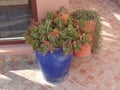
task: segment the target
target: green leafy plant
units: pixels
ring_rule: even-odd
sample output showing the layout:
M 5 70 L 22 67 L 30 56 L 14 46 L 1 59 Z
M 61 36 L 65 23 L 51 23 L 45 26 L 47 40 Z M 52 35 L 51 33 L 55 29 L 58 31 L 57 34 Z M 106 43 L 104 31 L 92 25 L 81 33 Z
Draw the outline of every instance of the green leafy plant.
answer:
M 80 35 L 76 29 L 73 25 L 72 20 L 70 16 L 68 16 L 69 14 L 65 8 L 63 7 L 60 8 L 60 9 L 54 12 L 48 12 L 46 16 L 46 19 L 44 21 L 37 23 L 32 23 L 27 32 L 25 32 L 24 36 L 27 43 L 31 44 L 33 47 L 33 49 L 38 49 L 42 54 L 46 54 L 49 51 L 54 52 L 55 49 L 59 48 L 63 48 L 65 54 L 67 54 L 72 53 L 74 49 L 78 49 L 77 45 L 75 45 L 79 43 L 74 43 L 74 42 L 81 40 L 79 39 Z M 64 18 L 63 18 L 64 14 L 67 15 L 64 20 Z M 73 42 L 74 44 L 73 46 Z
M 93 37 L 92 46 L 92 50 L 93 52 L 97 52 L 100 47 L 100 43 L 101 29 L 100 16 L 95 11 L 87 10 L 77 10 L 72 13 L 71 14 L 72 20 L 73 18 L 74 26 L 78 29 L 83 33 L 85 33 L 86 32 L 86 34 L 90 33 Z M 84 37 L 85 40 L 89 41 L 87 36 L 86 40 Z M 94 29 L 94 32 L 89 32 L 92 31 L 93 31 Z M 87 30 L 87 32 L 85 31 Z
M 59 48 L 63 48 L 64 54 L 68 54 L 73 52 L 75 50 L 80 50 L 83 44 L 84 46 L 87 43 L 91 44 L 91 42 L 90 37 L 91 33 L 89 29 L 83 29 L 86 25 L 87 24 L 86 20 L 88 16 L 82 13 L 78 13 L 80 11 L 74 12 L 70 15 L 66 8 L 62 7 L 60 7 L 60 9 L 54 12 L 47 12 L 46 18 L 45 20 L 38 23 L 37 21 L 37 23 L 33 21 L 30 26 L 28 31 L 26 32 L 25 32 L 24 36 L 27 43 L 31 44 L 35 50 L 38 49 L 42 54 L 46 54 L 49 51 L 54 52 L 55 49 Z M 85 17 L 83 18 L 81 20 L 81 17 Z M 78 15 L 80 14 L 80 16 Z

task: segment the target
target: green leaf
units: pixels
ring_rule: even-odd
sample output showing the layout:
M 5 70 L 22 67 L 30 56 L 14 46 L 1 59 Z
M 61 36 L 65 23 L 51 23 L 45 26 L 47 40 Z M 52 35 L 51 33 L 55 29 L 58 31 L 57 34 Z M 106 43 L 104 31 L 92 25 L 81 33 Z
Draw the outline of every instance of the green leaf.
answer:
M 87 35 L 86 37 L 84 37 L 82 41 L 84 46 L 85 43 L 90 43 L 90 39 Z
M 63 21 L 60 17 L 57 22 L 58 28 L 60 31 L 62 29 L 63 23 Z
M 63 49 L 65 55 L 70 54 L 72 50 L 71 46 L 65 46 Z
M 41 23 L 38 27 L 39 34 L 41 35 L 45 34 L 45 30 L 44 25 L 41 25 Z
M 40 48 L 38 48 L 39 52 L 40 52 L 45 55 L 48 51 L 49 49 L 48 45 L 43 44 L 42 43 Z
M 43 35 L 42 34 L 39 38 L 39 41 L 42 42 L 45 40 L 45 36 Z
M 47 12 L 47 19 L 53 19 L 53 16 L 51 12 Z
M 32 43 L 33 49 L 37 49 L 39 47 L 36 41 L 33 41 Z
M 88 30 L 85 30 L 85 34 L 90 34 L 90 30 L 86 29 Z
M 66 37 L 66 32 L 65 31 L 61 31 L 60 34 L 61 39 L 62 38 L 66 38 L 67 36 Z
M 33 37 L 33 38 L 37 39 L 39 37 L 38 33 L 31 33 Z
M 67 24 L 73 24 L 72 18 L 70 17 L 68 17 L 67 22 Z
M 81 49 L 81 44 L 79 43 L 77 43 L 73 45 L 74 49 L 78 51 L 79 50 Z
M 49 41 L 53 43 L 54 41 L 55 43 L 56 39 L 54 35 L 49 35 L 48 37 Z
M 45 25 L 46 34 L 47 34 L 51 31 L 50 27 L 51 25 L 51 20 L 46 20 Z
M 70 23 L 66 29 L 68 35 L 73 36 L 75 30 L 73 29 L 73 25 L 71 24 Z
M 80 20 L 79 25 L 82 29 L 83 28 L 86 26 L 86 21 L 84 20 Z

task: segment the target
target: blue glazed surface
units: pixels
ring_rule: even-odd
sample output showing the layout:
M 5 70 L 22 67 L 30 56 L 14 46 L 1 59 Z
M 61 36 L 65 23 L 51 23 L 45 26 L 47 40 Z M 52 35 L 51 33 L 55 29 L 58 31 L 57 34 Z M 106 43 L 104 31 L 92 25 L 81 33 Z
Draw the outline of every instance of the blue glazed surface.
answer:
M 68 74 L 72 58 L 72 55 L 70 54 L 65 56 L 62 49 L 60 47 L 59 49 L 54 51 L 52 54 L 49 52 L 45 55 L 39 53 L 37 49 L 35 52 L 37 60 L 38 61 L 40 65 L 44 75 L 47 80 L 48 81 L 53 83 L 57 82 L 61 82 L 63 81 L 65 76 Z

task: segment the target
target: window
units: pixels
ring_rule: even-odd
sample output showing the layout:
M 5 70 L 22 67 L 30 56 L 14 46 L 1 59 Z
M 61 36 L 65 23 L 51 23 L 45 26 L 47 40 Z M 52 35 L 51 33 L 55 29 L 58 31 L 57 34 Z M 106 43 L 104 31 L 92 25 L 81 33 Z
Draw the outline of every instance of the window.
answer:
M 23 37 L 23 33 L 27 30 L 30 23 L 30 19 L 32 18 L 32 13 L 30 2 L 29 0 L 0 0 L 0 40 L 5 40 L 10 39 L 8 40 L 15 38 L 13 39 L 18 39 Z

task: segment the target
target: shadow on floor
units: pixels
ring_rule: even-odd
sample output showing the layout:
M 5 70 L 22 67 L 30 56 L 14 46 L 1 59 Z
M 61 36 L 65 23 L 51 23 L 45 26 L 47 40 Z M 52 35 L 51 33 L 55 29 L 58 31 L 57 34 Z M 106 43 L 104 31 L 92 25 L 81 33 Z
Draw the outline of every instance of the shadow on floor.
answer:
M 51 85 L 53 84 L 50 84 L 44 80 L 43 76 L 41 75 L 41 71 L 39 67 L 39 66 L 36 61 L 22 61 L 20 62 L 11 62 L 5 63 L 2 65 L 0 65 L 0 89 L 9 90 L 45 90 L 49 88 L 53 88 L 52 87 Z

